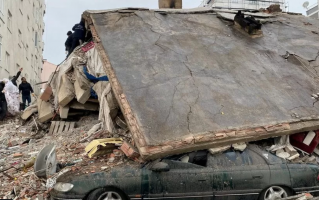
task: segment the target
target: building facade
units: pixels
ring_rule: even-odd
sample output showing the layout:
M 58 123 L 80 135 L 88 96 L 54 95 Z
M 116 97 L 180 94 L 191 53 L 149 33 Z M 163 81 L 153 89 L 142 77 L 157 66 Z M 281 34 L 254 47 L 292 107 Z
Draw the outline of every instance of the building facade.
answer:
M 318 3 L 313 5 L 309 6 L 307 12 L 306 12 L 308 17 L 315 18 L 315 19 L 319 19 L 319 0 L 318 1 Z
M 43 91 L 46 87 L 46 84 L 48 83 L 43 83 L 48 81 L 52 73 L 56 70 L 57 66 L 57 65 L 51 63 L 46 60 L 43 60 L 43 69 L 41 75 L 41 82 L 44 84 L 41 84 L 41 88 Z
M 279 4 L 282 10 L 286 9 L 285 8 L 285 0 L 204 0 L 202 4 L 202 6 L 206 7 L 210 7 L 226 9 L 247 9 L 258 10 L 261 8 L 266 8 L 273 4 Z
M 46 7 L 44 0 L 0 0 L 0 79 L 14 76 L 20 68 L 24 68 L 18 82 L 19 85 L 21 82 L 21 77 L 26 77 L 27 81 L 32 85 L 36 93 L 40 93 L 41 86 L 34 85 L 42 80 L 40 79 L 43 61 L 42 55 L 44 48 L 44 43 L 42 39 L 45 27 L 43 18 L 45 13 Z

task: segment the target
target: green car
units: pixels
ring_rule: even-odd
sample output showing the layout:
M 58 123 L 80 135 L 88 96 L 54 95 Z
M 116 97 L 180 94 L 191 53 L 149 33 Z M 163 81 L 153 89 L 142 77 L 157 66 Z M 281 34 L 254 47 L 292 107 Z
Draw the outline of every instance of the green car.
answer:
M 230 150 L 216 155 L 212 155 L 206 151 L 200 151 L 166 158 L 152 162 L 144 166 L 128 165 L 112 169 L 108 172 L 103 172 L 79 175 L 75 176 L 72 172 L 67 173 L 58 178 L 57 183 L 51 193 L 51 200 L 57 200 L 61 199 L 74 200 L 86 199 L 89 200 L 108 200 L 112 199 L 116 200 L 139 199 L 206 199 L 222 200 L 235 199 L 249 199 L 272 200 L 283 198 L 297 193 L 306 192 L 314 193 L 319 191 L 319 180 L 318 182 L 319 169 L 317 165 L 311 164 L 291 164 L 280 158 L 253 145 L 250 145 L 242 152 Z

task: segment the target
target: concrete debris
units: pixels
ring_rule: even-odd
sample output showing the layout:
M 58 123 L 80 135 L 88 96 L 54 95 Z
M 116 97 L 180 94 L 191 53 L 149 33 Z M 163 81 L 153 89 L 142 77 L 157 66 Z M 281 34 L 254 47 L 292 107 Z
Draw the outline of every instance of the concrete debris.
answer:
M 212 155 L 219 153 L 221 153 L 231 148 L 231 145 L 228 145 L 226 146 L 214 148 L 210 148 L 209 151 Z
M 263 8 L 259 10 L 260 12 L 269 13 L 277 13 L 282 12 L 282 9 L 281 9 L 279 4 L 274 4 L 272 5 L 271 5 L 267 8 L 265 9 Z
M 232 147 L 236 150 L 240 151 L 244 151 L 247 147 L 247 144 L 245 143 L 236 143 L 238 144 L 233 144 Z
M 70 80 L 68 78 L 66 74 L 64 74 L 63 76 L 62 74 L 60 88 L 58 95 L 59 105 L 61 106 L 65 106 L 67 105 L 74 99 L 75 95 L 74 86 Z
M 159 0 L 159 8 L 162 9 L 168 8 L 169 9 L 182 9 L 182 0 Z
M 304 194 L 300 194 L 284 198 L 278 199 L 281 200 L 318 200 L 319 198 L 319 197 L 315 197 L 308 193 L 302 193 Z
M 288 159 L 290 156 L 290 154 L 286 152 L 285 152 L 282 150 L 278 150 L 276 153 L 277 156 L 284 159 Z
M 38 112 L 38 108 L 37 104 L 33 104 L 35 105 L 32 105 L 26 108 L 21 116 L 22 119 L 25 120 L 26 120 L 33 115 L 33 114 Z
M 137 149 L 133 147 L 134 146 L 129 143 L 125 141 L 121 147 L 120 149 L 121 149 L 128 158 L 132 159 L 136 159 L 140 156 Z

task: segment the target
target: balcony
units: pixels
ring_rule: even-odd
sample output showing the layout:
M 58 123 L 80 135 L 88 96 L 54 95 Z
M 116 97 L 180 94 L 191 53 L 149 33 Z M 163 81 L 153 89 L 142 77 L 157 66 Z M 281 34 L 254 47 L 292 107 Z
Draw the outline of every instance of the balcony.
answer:
M 315 14 L 316 13 L 318 13 L 318 4 L 315 4 L 315 5 L 308 7 L 310 8 L 306 11 L 307 15 L 307 16 L 311 16 Z

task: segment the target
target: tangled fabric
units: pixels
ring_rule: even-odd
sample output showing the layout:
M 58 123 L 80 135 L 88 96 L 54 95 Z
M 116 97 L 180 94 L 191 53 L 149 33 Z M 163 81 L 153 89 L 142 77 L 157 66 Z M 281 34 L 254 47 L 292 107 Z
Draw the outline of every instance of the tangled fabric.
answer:
M 18 114 L 19 112 L 20 105 L 19 94 L 19 89 L 8 79 L 3 79 L 4 83 L 5 81 L 5 86 L 3 92 L 4 92 L 7 103 L 7 109 L 8 113 L 14 116 Z

